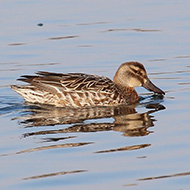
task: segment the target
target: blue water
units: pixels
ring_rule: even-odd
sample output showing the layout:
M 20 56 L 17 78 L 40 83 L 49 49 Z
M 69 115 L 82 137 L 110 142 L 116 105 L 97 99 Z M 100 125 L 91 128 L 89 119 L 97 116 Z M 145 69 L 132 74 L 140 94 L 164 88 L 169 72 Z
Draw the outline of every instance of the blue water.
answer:
M 84 0 L 76 1 L 32 1 L 11 0 L 1 2 L 0 59 L 0 138 L 0 189 L 71 189 L 133 189 L 138 190 L 147 189 L 190 189 L 190 166 L 189 162 L 190 154 L 189 102 L 190 86 L 190 29 L 189 25 L 190 15 L 189 9 L 190 1 L 121 1 L 88 1 Z M 120 107 L 115 110 L 99 109 L 83 109 L 79 111 L 64 109 L 57 109 L 47 106 L 41 107 L 25 103 L 23 99 L 9 88 L 9 84 L 20 84 L 16 79 L 23 74 L 32 74 L 39 70 L 58 72 L 77 72 L 92 73 L 112 77 L 121 63 L 132 60 L 138 61 L 144 64 L 151 80 L 158 86 L 166 92 L 165 98 L 154 95 L 141 88 L 136 88 L 142 99 L 138 105 Z

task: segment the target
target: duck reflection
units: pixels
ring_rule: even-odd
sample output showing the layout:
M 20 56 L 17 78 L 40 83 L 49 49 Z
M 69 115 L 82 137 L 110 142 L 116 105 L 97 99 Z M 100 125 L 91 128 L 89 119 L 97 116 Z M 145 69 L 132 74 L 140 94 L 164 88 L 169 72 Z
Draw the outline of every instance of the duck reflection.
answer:
M 128 106 L 126 105 L 114 107 L 96 107 L 75 109 L 71 108 L 57 108 L 50 106 L 43 105 L 39 106 L 29 105 L 29 114 L 16 119 L 22 120 L 19 123 L 28 127 L 46 126 L 59 125 L 63 125 L 67 126 L 66 128 L 54 130 L 44 130 L 35 132 L 31 132 L 24 134 L 24 137 L 37 135 L 41 135 L 63 133 L 72 133 L 87 132 L 110 131 L 117 131 L 122 132 L 124 136 L 144 136 L 149 134 L 150 132 L 147 128 L 154 126 L 155 118 L 150 114 L 166 108 L 159 103 L 155 103 L 151 104 L 145 104 L 146 112 L 142 113 L 137 112 L 134 105 Z M 115 120 L 109 119 L 105 118 L 112 118 Z M 53 141 L 55 139 L 47 139 Z

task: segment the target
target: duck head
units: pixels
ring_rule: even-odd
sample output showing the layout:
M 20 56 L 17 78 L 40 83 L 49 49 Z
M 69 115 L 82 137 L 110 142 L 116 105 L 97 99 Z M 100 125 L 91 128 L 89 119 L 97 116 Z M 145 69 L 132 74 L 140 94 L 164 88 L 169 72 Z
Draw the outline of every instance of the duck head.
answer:
M 160 89 L 155 85 L 151 82 L 147 75 L 146 71 L 144 67 L 141 63 L 135 62 L 125 62 L 127 63 L 123 63 L 118 69 L 114 77 L 114 82 L 117 86 L 122 88 L 123 89 L 127 88 L 131 88 L 143 86 L 145 88 L 150 91 L 152 91 L 158 94 L 164 95 L 166 93 Z

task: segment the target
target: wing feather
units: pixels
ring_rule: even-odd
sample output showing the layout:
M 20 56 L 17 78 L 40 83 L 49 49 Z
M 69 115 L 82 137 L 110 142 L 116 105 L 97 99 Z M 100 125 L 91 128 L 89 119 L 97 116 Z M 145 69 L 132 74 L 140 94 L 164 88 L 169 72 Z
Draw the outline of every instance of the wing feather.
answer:
M 20 76 L 22 77 L 17 80 L 20 80 L 31 84 L 31 85 L 43 90 L 48 91 L 55 93 L 55 92 L 60 93 L 60 91 L 65 91 L 63 90 L 70 91 L 96 91 L 100 92 L 102 91 L 106 93 L 113 93 L 116 89 L 115 85 L 114 85 L 113 81 L 106 77 L 102 76 L 94 75 L 90 75 L 82 73 L 69 73 L 65 74 L 59 73 L 54 73 L 42 71 L 40 71 L 36 73 L 38 75 L 26 75 Z

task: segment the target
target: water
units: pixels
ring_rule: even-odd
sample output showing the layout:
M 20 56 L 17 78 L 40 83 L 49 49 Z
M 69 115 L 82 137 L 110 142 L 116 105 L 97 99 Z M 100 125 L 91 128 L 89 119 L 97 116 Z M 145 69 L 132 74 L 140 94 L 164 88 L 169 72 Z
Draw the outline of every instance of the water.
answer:
M 84 0 L 78 1 L 23 1 L 19 0 L 1 2 L 1 14 L 0 47 L 1 53 L 0 66 L 0 164 L 1 168 L 0 177 L 0 185 L 1 189 L 86 189 L 190 189 L 190 166 L 189 162 L 190 154 L 189 150 L 190 142 L 189 136 L 190 132 L 189 124 L 190 60 L 189 46 L 190 42 L 189 11 L 190 1 L 184 1 L 103 1 L 88 1 Z M 77 72 L 94 73 L 112 78 L 120 64 L 131 59 L 143 63 L 147 69 L 149 76 L 154 83 L 166 92 L 165 98 L 155 96 L 141 88 L 136 90 L 144 99 L 137 105 L 112 108 L 83 109 L 79 111 L 64 109 L 53 109 L 49 106 L 39 107 L 25 103 L 22 98 L 9 88 L 9 84 L 16 84 L 16 78 L 23 74 L 32 74 L 39 70 L 44 70 L 58 72 Z

